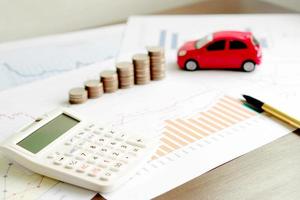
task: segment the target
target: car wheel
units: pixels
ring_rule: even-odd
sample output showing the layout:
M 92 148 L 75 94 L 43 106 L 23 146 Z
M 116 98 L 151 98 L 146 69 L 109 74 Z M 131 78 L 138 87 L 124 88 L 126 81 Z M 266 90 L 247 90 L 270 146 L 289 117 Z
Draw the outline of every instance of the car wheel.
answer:
M 188 60 L 185 64 L 185 69 L 189 71 L 193 71 L 197 70 L 198 66 L 198 63 L 194 60 Z
M 243 63 L 242 68 L 243 70 L 247 72 L 251 72 L 255 70 L 255 63 L 251 61 L 247 61 Z

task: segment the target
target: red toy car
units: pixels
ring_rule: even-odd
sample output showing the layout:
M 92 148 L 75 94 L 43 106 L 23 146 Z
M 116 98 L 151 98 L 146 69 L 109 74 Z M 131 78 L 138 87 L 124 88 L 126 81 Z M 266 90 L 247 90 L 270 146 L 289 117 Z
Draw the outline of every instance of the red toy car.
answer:
M 199 69 L 241 69 L 245 71 L 250 72 L 254 70 L 256 65 L 261 63 L 262 54 L 261 52 L 261 48 L 258 42 L 254 37 L 251 32 L 227 31 L 219 31 L 198 40 L 186 42 L 178 51 L 177 63 L 181 69 L 185 69 L 191 71 Z

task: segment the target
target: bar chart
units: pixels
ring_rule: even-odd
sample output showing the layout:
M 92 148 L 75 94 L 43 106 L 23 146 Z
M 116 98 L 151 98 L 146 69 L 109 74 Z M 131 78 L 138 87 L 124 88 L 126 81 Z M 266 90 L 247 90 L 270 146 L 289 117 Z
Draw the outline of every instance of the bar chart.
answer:
M 215 133 L 230 127 L 241 122 L 257 115 L 257 113 L 247 108 L 238 100 L 232 97 L 228 96 L 224 96 L 218 100 L 215 104 L 205 111 L 201 112 L 194 116 L 186 118 L 181 118 L 169 119 L 165 120 L 165 124 L 162 136 L 160 140 L 161 144 L 152 158 L 154 160 L 167 155 L 172 152 L 197 141 L 214 134 Z

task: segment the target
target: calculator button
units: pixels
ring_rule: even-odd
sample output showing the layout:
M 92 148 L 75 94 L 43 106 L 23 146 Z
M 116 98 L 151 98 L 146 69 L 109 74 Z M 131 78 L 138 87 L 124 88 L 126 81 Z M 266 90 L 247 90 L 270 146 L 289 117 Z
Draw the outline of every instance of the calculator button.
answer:
M 145 140 L 139 137 L 132 137 L 130 138 L 126 141 L 126 142 L 131 145 L 136 146 L 143 148 L 146 147 L 146 142 L 144 141 Z
M 48 160 L 49 159 L 54 159 L 52 158 L 56 157 L 56 155 L 52 153 L 52 154 L 47 155 Z
M 70 157 L 75 155 L 79 150 L 79 148 L 78 147 L 74 147 L 64 153 L 64 155 Z
M 126 137 L 126 134 L 122 133 L 123 134 L 118 134 L 115 139 L 115 140 L 120 141 L 124 141 Z
M 126 163 L 131 162 L 134 158 L 134 156 L 126 154 L 122 154 L 124 155 L 121 155 L 118 159 L 123 162 Z
M 109 171 L 104 172 L 100 177 L 100 180 L 104 181 L 108 181 L 114 177 L 114 173 Z
M 64 144 L 68 146 L 72 144 L 72 142 L 68 141 L 67 140 Z
M 109 138 L 117 136 L 117 132 L 114 130 L 109 130 L 105 132 L 104 136 Z
M 114 148 L 118 146 L 120 144 L 116 141 L 111 141 L 106 144 L 111 148 Z
M 76 144 L 77 146 L 82 147 L 86 144 L 87 144 L 87 141 L 82 140 Z
M 88 163 L 93 164 L 94 164 L 100 160 L 100 156 L 96 155 L 93 155 L 89 157 L 87 161 Z
M 106 143 L 107 139 L 103 137 L 99 137 L 93 141 L 96 142 L 100 145 L 104 145 Z
M 100 147 L 96 144 L 92 143 L 86 143 L 83 148 L 87 150 L 87 151 L 94 152 L 99 151 Z
M 86 137 L 87 140 L 93 140 L 95 138 L 95 134 L 91 133 L 89 134 L 87 134 Z
M 68 146 L 70 145 L 74 145 L 75 143 L 76 141 L 77 143 L 78 138 L 74 137 L 73 137 L 69 139 L 64 143 L 64 144 Z
M 103 158 L 105 159 L 100 160 L 100 163 L 99 161 L 97 165 L 102 168 L 105 168 L 109 166 L 109 165 L 113 162 L 109 159 Z
M 79 152 L 76 157 L 77 160 L 83 160 L 87 159 L 87 158 L 89 154 L 87 151 L 79 151 Z
M 90 124 L 84 127 L 85 132 L 86 131 L 92 131 L 92 130 L 95 126 L 95 124 Z
M 103 169 L 99 168 L 92 168 L 90 171 L 89 169 L 88 176 L 95 177 L 99 176 Z
M 90 169 L 90 165 L 89 165 L 85 163 L 80 163 L 82 164 L 79 164 L 76 170 L 76 172 L 83 173 L 87 171 L 88 169 L 89 167 Z
M 141 153 L 143 149 L 136 147 L 132 147 L 128 149 L 127 153 L 132 155 L 135 156 L 136 156 L 140 153 Z
M 125 143 L 122 143 L 118 145 L 116 149 L 117 149 L 122 152 L 123 152 L 129 149 L 129 145 Z
M 116 172 L 117 172 L 124 169 L 126 166 L 127 165 L 121 162 L 117 161 L 118 162 L 114 162 L 112 166 L 110 168 L 111 171 Z
M 119 158 L 122 154 L 120 151 L 111 151 L 108 155 L 110 158 L 114 160 Z
M 61 157 L 57 157 L 53 162 L 53 164 L 57 165 L 61 165 L 64 164 L 65 160 L 66 160 L 65 157 L 59 156 Z
M 101 147 L 98 152 L 100 155 L 103 155 L 109 152 L 110 150 L 110 148 L 109 148 L 105 146 L 106 147 Z
M 81 131 L 76 135 L 80 137 L 81 137 L 85 135 L 87 133 L 83 131 Z
M 102 132 L 98 130 L 94 130 L 93 133 L 97 135 L 103 134 L 102 133 Z
M 102 132 L 106 129 L 103 127 L 98 127 L 98 129 L 97 130 Z
M 95 126 L 95 124 L 91 123 L 93 124 L 89 124 L 86 128 L 94 128 Z
M 75 160 L 71 160 L 67 161 L 67 163 L 65 164 L 65 168 L 68 169 L 72 169 L 76 167 L 79 163 L 79 161 Z

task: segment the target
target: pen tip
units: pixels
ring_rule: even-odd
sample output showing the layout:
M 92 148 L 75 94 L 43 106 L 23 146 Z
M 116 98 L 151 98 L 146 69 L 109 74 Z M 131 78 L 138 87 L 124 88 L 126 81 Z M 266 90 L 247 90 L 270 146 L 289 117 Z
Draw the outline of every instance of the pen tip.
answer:
M 262 107 L 264 103 L 259 100 L 247 95 L 243 95 L 245 94 L 241 95 L 245 98 L 246 102 L 255 107 L 259 109 L 261 109 L 261 107 Z
M 250 96 L 243 94 L 242 95 L 246 100 L 249 99 Z

